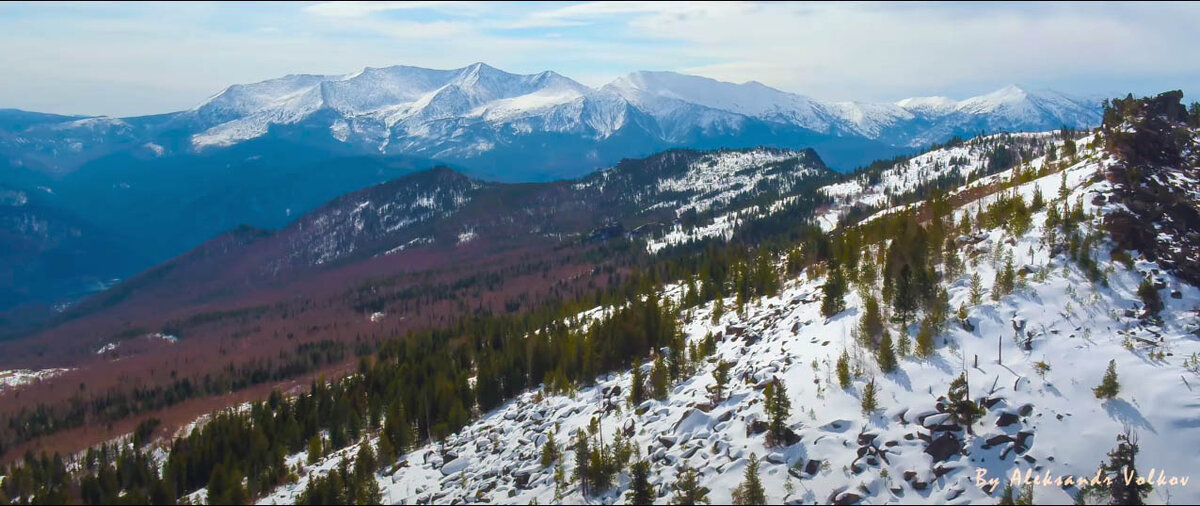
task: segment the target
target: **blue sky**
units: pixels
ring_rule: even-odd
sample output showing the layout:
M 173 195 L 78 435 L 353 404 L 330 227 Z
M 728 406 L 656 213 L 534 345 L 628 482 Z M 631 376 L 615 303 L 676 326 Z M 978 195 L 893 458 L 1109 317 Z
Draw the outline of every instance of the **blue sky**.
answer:
M 826 100 L 890 101 L 912 96 L 941 95 L 962 99 L 1013 83 L 1083 95 L 1146 93 L 1181 87 L 1189 97 L 1200 96 L 1200 29 L 1200 3 L 1079 4 L 671 3 L 610 2 L 590 3 L 303 2 L 299 3 L 2 3 L 0 9 L 0 106 L 59 113 L 125 116 L 187 109 L 234 83 L 252 82 L 293 73 L 343 74 L 369 66 L 406 65 L 456 69 L 480 60 L 510 72 L 529 73 L 552 69 L 594 87 L 634 70 L 671 70 L 736 82 L 753 81 Z

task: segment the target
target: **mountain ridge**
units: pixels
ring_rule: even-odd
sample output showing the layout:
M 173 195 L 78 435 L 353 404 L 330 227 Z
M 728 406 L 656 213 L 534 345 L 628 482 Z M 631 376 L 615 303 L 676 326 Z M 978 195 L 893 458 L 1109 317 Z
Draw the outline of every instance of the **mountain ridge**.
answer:
M 904 151 L 984 129 L 1038 131 L 1062 126 L 1089 127 L 1099 124 L 1099 102 L 1047 90 L 1034 90 L 1010 85 L 985 95 L 958 100 L 941 97 L 916 97 L 893 102 L 825 101 L 776 89 L 754 81 L 739 84 L 667 71 L 637 71 L 594 89 L 553 71 L 515 75 L 480 62 L 457 69 L 429 69 L 411 66 L 368 67 L 349 74 L 293 74 L 259 82 L 231 85 L 190 109 L 160 115 L 125 118 L 96 117 L 76 118 L 48 125 L 45 121 L 6 133 L 64 160 L 60 169 L 72 166 L 65 152 L 89 152 L 103 138 L 109 144 L 164 145 L 154 140 L 169 130 L 186 136 L 187 143 L 158 153 L 180 155 L 229 146 L 269 134 L 274 126 L 301 125 L 364 153 L 404 154 L 462 162 L 492 154 L 502 158 L 513 137 L 564 134 L 591 141 L 606 141 L 628 126 L 660 148 L 697 146 L 697 137 L 717 139 L 764 127 L 800 129 L 816 136 L 874 141 Z M 577 161 L 596 169 L 624 156 L 644 156 L 650 153 L 620 148 L 598 161 Z M 838 157 L 830 165 L 844 170 L 866 161 Z

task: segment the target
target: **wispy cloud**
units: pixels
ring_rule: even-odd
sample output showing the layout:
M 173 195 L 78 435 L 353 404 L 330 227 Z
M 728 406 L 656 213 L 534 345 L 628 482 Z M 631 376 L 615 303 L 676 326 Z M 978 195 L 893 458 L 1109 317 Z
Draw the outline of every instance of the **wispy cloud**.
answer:
M 480 60 L 517 73 L 555 70 L 594 86 L 633 70 L 676 70 L 734 82 L 754 81 L 825 99 L 892 100 L 913 95 L 941 94 L 962 97 L 1014 82 L 1078 93 L 1146 92 L 1179 87 L 1193 95 L 1200 91 L 1200 61 L 1188 53 L 1200 44 L 1200 8 L 1195 4 L 888 4 L 645 2 L 513 3 L 427 2 L 338 2 L 263 4 L 188 3 L 181 6 L 158 4 L 0 4 L 0 64 L 7 72 L 0 84 L 0 106 L 70 113 L 144 114 L 189 107 L 227 85 L 296 73 L 349 73 L 364 67 L 403 64 L 453 69 Z

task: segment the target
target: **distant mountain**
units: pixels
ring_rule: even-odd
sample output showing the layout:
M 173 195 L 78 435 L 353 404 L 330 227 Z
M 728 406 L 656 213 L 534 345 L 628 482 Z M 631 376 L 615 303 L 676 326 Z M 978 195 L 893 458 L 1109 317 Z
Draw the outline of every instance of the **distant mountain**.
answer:
M 415 156 L 459 163 L 475 176 L 508 181 L 542 180 L 578 176 L 630 156 L 643 156 L 672 147 L 742 147 L 765 145 L 793 148 L 816 147 L 834 168 L 847 170 L 877 157 L 980 131 L 1034 131 L 1062 126 L 1085 127 L 1099 124 L 1099 104 L 1050 91 L 1036 91 L 1010 86 L 987 95 L 956 101 L 941 97 L 907 99 L 896 103 L 824 102 L 752 82 L 736 84 L 669 72 L 634 72 L 595 90 L 551 71 L 520 76 L 478 63 L 452 71 L 402 66 L 368 69 L 348 75 L 292 75 L 252 84 L 233 85 L 190 110 L 155 116 L 131 118 L 59 118 L 55 122 L 34 113 L 22 113 L 38 120 L 6 121 L 15 112 L 0 113 L 0 150 L 16 161 L 40 164 L 53 171 L 69 171 L 105 154 L 127 151 L 149 157 L 199 155 L 260 138 L 288 138 L 312 145 L 333 146 L 358 154 Z M 822 145 L 852 144 L 856 149 L 821 150 Z
M 962 102 L 941 98 L 908 99 L 898 103 L 824 102 L 752 82 L 736 84 L 668 72 L 635 72 L 595 90 L 551 71 L 520 76 L 479 63 L 456 70 L 435 70 L 404 66 L 370 68 L 348 75 L 291 75 L 258 83 L 233 85 L 190 110 L 130 118 L 64 116 L 0 109 L 0 182 L 17 191 L 53 193 L 54 213 L 82 218 L 89 229 L 122 237 L 149 262 L 161 262 L 240 224 L 278 230 L 333 197 L 444 163 L 476 180 L 510 182 L 545 181 L 579 177 L 621 161 L 677 148 L 706 149 L 765 147 L 814 150 L 834 169 L 845 170 L 956 136 L 996 130 L 1044 130 L 1061 126 L 1091 126 L 1099 123 L 1099 104 L 1054 93 L 1010 87 Z M 139 262 L 130 269 L 108 269 L 101 277 L 124 277 L 152 264 Z
M 370 279 L 412 270 L 458 269 L 466 264 L 514 262 L 513 251 L 549 252 L 628 236 L 651 241 L 670 236 L 672 227 L 705 225 L 716 230 L 735 212 L 742 220 L 768 214 L 757 205 L 814 193 L 819 184 L 836 177 L 813 150 L 758 149 L 712 151 L 672 150 L 641 159 L 628 159 L 616 166 L 575 180 L 517 184 L 480 181 L 444 167 L 423 171 L 337 197 L 275 231 L 249 227 L 235 228 L 80 303 L 65 314 L 73 319 L 97 313 L 133 314 L 145 308 L 186 308 L 256 300 L 281 287 L 289 298 L 303 291 L 289 287 L 309 286 L 307 296 L 327 290 L 337 294 Z

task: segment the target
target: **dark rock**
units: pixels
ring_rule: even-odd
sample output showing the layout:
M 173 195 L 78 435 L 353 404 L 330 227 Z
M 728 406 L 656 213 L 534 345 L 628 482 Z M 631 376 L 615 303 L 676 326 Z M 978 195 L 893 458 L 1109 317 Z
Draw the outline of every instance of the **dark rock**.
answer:
M 1032 413 L 1033 409 L 1033 404 L 1024 404 L 1019 410 L 1019 415 L 1023 417 L 1027 417 Z
M 515 486 L 519 488 L 524 489 L 528 488 L 528 485 L 531 477 L 531 473 L 527 471 L 517 471 L 512 474 Z
M 925 450 L 926 453 L 930 454 L 934 462 L 942 462 L 948 460 L 951 456 L 956 455 L 961 453 L 961 444 L 958 439 L 950 433 L 943 433 L 929 444 Z
M 766 432 L 769 427 L 767 421 L 757 420 L 752 422 L 747 425 L 747 436 L 751 436 L 759 434 Z
M 996 422 L 996 427 L 1006 427 L 1015 424 L 1019 422 L 1019 418 L 1016 414 L 1005 412 L 1001 413 Z
M 1002 445 L 1014 441 L 1011 436 L 1002 434 L 1000 435 L 994 436 L 986 440 L 985 444 L 983 446 L 984 449 L 986 449 Z
M 822 461 L 813 459 L 807 460 L 804 470 L 804 472 L 809 475 L 815 475 L 819 471 L 820 467 Z

